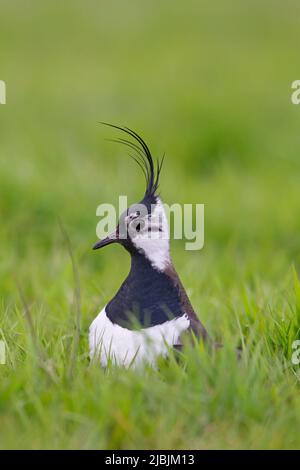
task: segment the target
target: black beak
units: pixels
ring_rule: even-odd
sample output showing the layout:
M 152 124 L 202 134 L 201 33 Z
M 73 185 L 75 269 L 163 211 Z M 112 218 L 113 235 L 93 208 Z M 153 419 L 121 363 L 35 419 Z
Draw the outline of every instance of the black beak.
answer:
M 115 243 L 119 241 L 118 236 L 116 231 L 115 231 L 105 238 L 101 240 L 100 240 L 93 246 L 93 250 L 95 250 L 101 248 L 110 244 Z

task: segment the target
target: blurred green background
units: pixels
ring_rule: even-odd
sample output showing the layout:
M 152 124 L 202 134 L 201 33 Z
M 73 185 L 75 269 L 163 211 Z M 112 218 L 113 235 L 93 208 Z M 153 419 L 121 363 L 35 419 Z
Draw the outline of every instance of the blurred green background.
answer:
M 129 268 L 129 256 L 118 246 L 94 253 L 91 248 L 96 239 L 96 207 L 103 202 L 117 203 L 119 194 L 127 194 L 131 203 L 141 199 L 145 183 L 138 167 L 128 158 L 126 149 L 110 143 L 104 139 L 118 136 L 116 132 L 101 126 L 99 120 L 128 126 L 141 133 L 156 156 L 166 155 L 161 182 L 161 196 L 166 203 L 205 203 L 205 248 L 199 252 L 185 252 L 183 241 L 172 242 L 173 257 L 197 311 L 212 334 L 220 338 L 240 335 L 235 315 L 241 315 L 242 329 L 248 329 L 251 304 L 262 317 L 271 305 L 279 319 L 292 300 L 291 265 L 299 269 L 300 255 L 300 177 L 300 107 L 291 104 L 291 83 L 299 78 L 299 4 L 296 0 L 280 1 L 162 1 L 44 1 L 0 0 L 0 77 L 7 85 L 7 105 L 0 105 L 0 283 L 2 330 L 13 339 L 25 333 L 14 316 L 16 310 L 21 309 L 17 284 L 21 286 L 34 316 L 41 316 L 41 337 L 60 335 L 62 322 L 68 322 L 73 293 L 72 269 L 67 247 L 59 225 L 60 219 L 69 236 L 79 273 L 81 286 L 83 347 L 89 323 L 120 285 Z M 3 410 L 13 434 L 19 423 L 6 399 Z M 279 437 L 272 441 L 274 446 L 296 446 L 292 436 L 286 443 L 284 426 Z M 227 442 L 210 441 L 204 446 L 230 446 Z M 139 445 L 137 441 L 121 441 L 116 446 Z M 0 370 L 10 384 L 12 373 Z M 36 446 L 54 445 L 52 441 L 37 442 Z M 241 447 L 246 441 L 235 438 L 232 442 Z M 145 445 L 160 445 L 145 438 Z M 177 445 L 175 439 L 164 445 Z

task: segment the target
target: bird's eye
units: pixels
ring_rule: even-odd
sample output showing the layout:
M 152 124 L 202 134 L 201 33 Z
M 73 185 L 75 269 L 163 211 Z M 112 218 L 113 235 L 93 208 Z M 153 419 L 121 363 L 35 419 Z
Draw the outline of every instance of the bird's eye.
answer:
M 138 211 L 140 210 L 136 211 L 136 216 L 140 216 L 140 211 Z

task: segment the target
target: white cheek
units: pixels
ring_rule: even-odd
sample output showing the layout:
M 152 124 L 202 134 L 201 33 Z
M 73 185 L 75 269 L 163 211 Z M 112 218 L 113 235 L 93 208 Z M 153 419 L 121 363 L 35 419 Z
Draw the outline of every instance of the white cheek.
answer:
M 134 244 L 138 250 L 142 250 L 145 255 L 150 261 L 153 266 L 154 267 L 160 270 L 164 270 L 170 260 L 169 249 L 169 241 L 160 239 L 152 239 L 140 237 L 136 237 L 133 241 Z
M 170 261 L 169 244 L 169 231 L 168 224 L 162 203 L 159 199 L 149 221 L 150 226 L 154 230 L 149 233 L 147 223 L 142 229 L 140 233 L 136 233 L 132 240 L 133 243 L 137 249 L 142 251 L 156 269 L 160 270 L 164 270 Z

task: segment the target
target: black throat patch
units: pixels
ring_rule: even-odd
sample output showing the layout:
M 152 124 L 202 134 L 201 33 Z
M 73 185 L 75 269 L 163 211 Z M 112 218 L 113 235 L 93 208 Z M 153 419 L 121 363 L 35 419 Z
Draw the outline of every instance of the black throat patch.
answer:
M 114 323 L 126 328 L 133 329 L 145 328 L 161 324 L 176 317 L 180 316 L 184 313 L 178 289 L 172 280 L 168 275 L 153 268 L 150 262 L 141 253 L 131 253 L 131 270 L 114 298 L 110 301 L 106 307 L 106 313 L 109 319 Z

